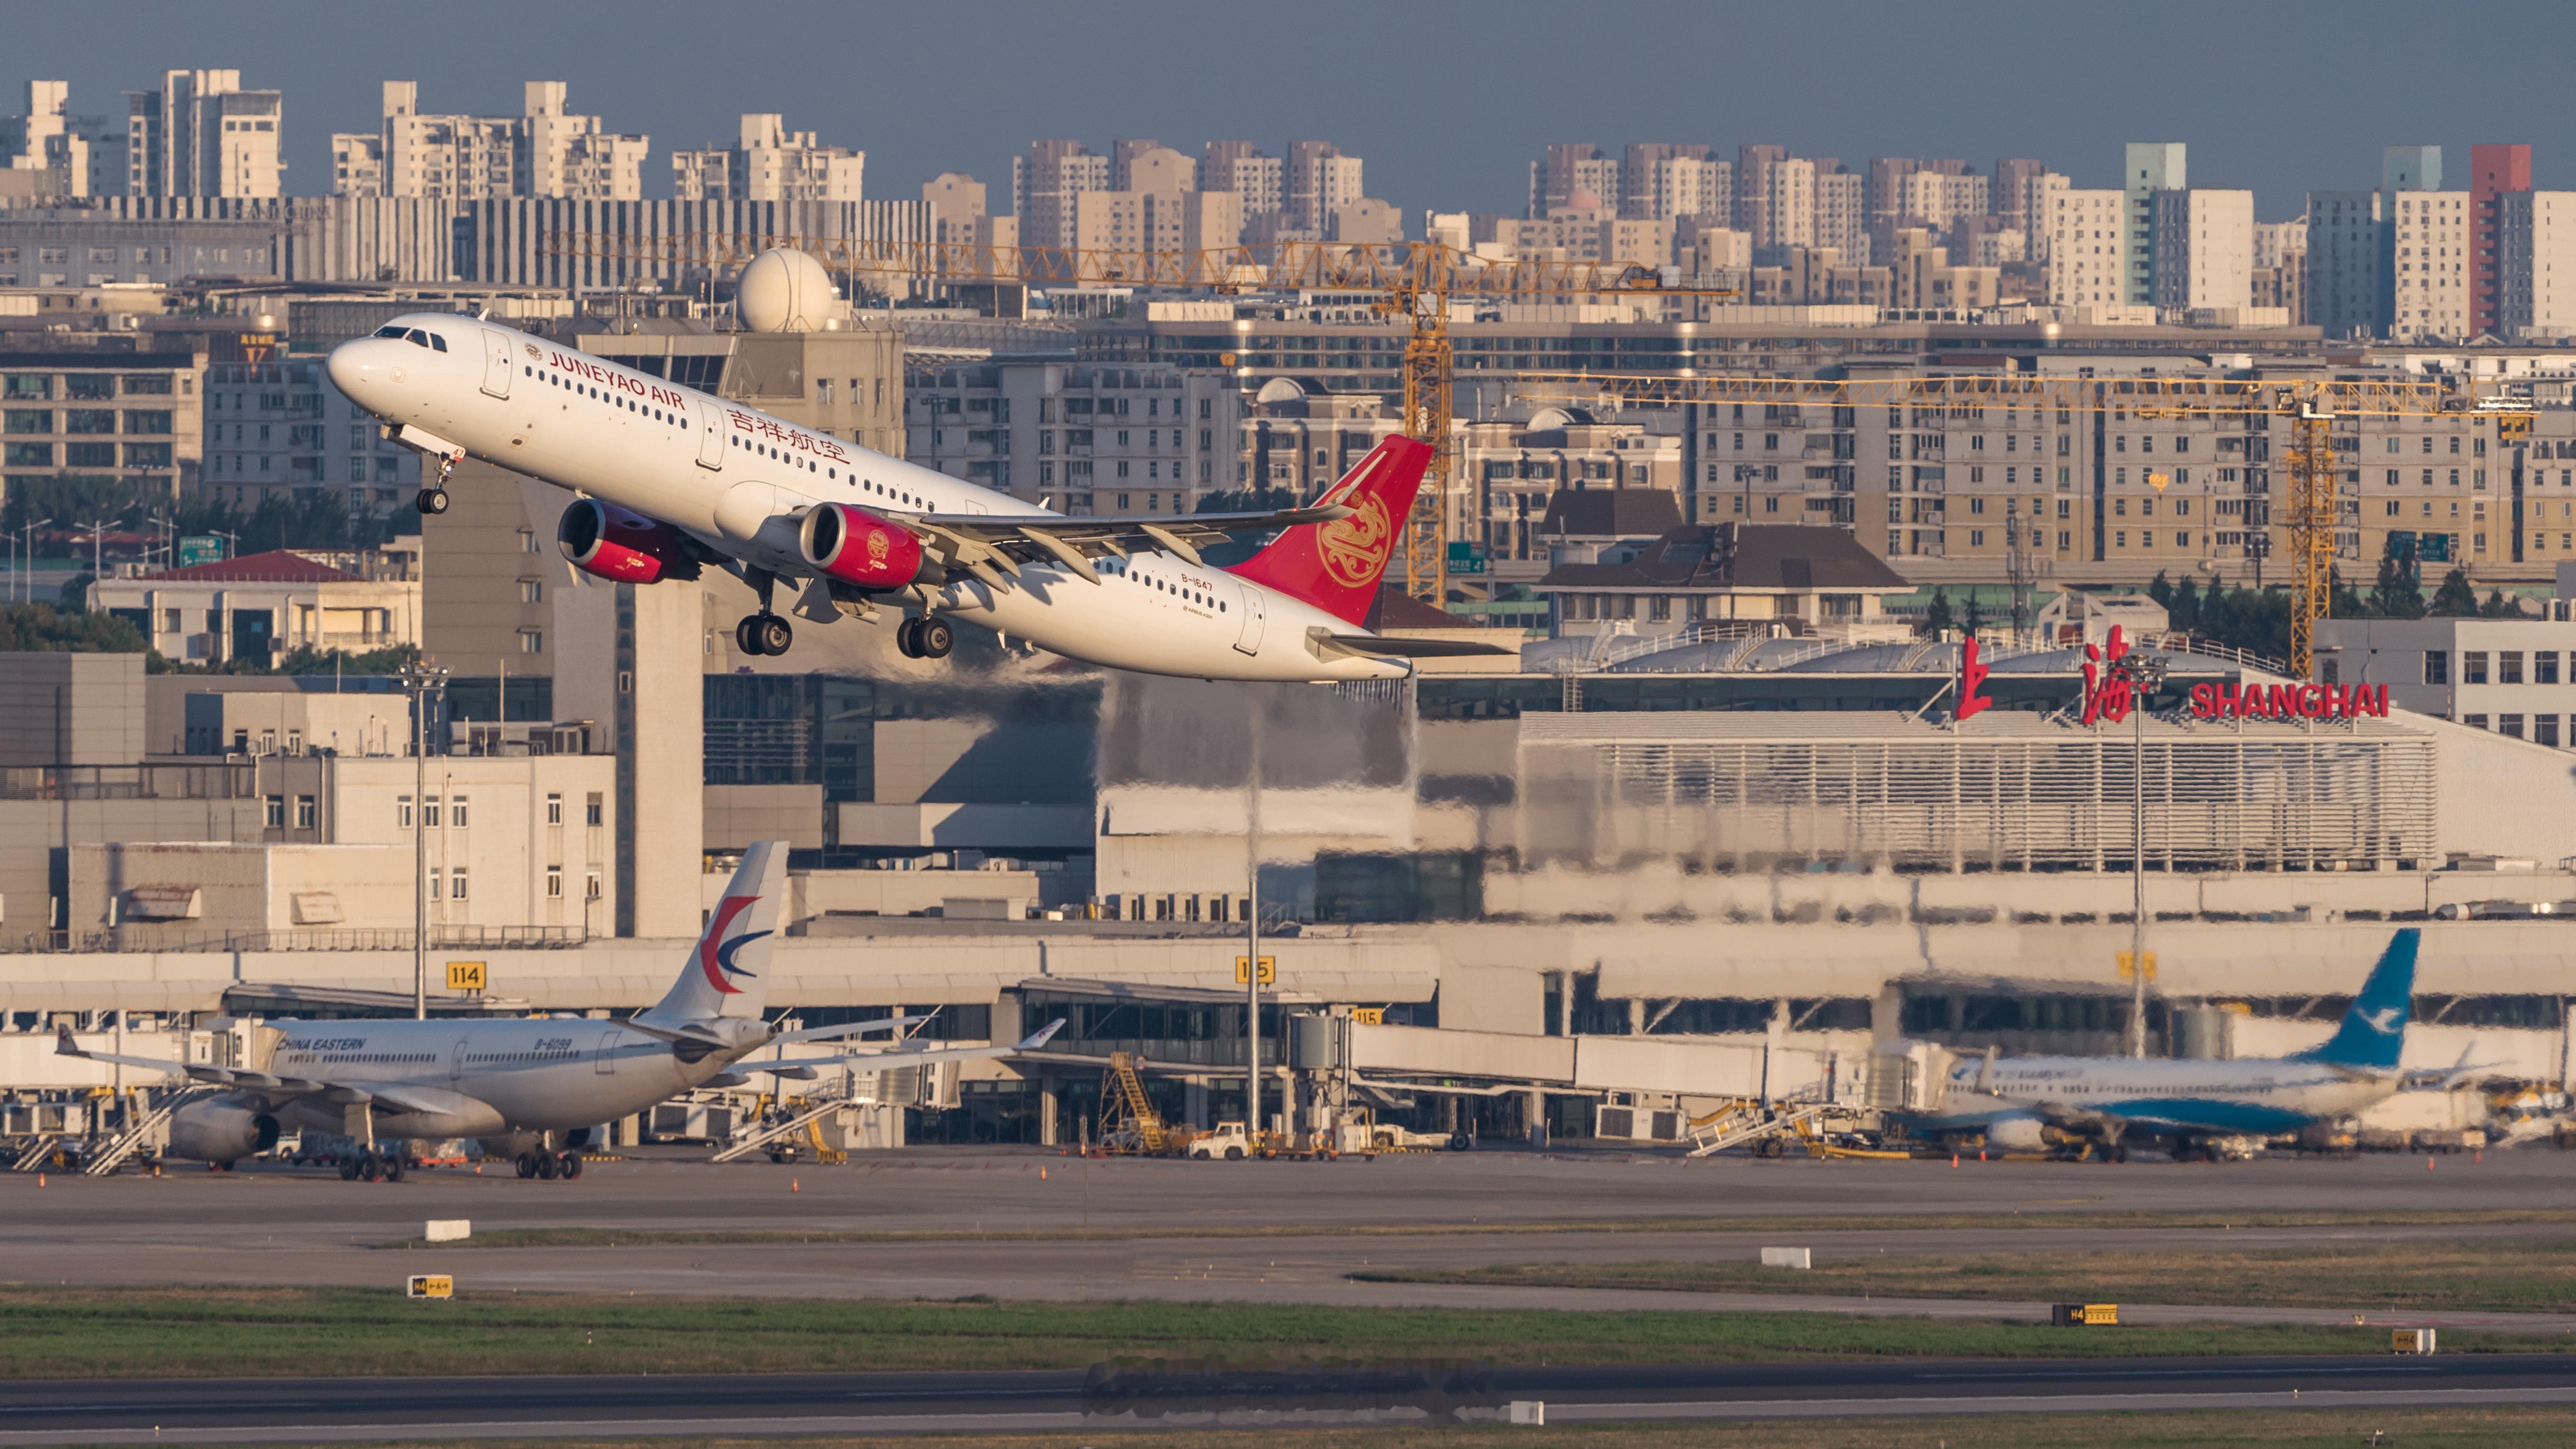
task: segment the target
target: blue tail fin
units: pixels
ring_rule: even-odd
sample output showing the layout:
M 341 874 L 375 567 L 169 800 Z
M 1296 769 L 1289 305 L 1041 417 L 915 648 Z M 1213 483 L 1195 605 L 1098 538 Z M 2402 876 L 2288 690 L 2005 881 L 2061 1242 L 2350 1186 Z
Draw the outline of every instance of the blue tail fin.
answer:
M 2300 1056 L 2332 1066 L 2379 1073 L 2393 1072 L 2398 1069 L 2405 1033 L 2411 1014 L 2411 1000 L 2420 931 L 2411 927 L 2398 930 L 2353 1002 L 2332 1039 Z

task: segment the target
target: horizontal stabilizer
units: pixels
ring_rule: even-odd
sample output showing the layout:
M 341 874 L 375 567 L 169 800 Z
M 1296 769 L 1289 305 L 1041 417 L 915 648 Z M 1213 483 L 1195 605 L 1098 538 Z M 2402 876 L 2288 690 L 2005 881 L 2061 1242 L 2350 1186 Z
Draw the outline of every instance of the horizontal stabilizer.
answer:
M 1508 647 L 1474 641 L 1439 638 L 1394 637 L 1366 634 L 1331 634 L 1318 629 L 1309 634 L 1319 653 L 1340 655 L 1412 658 L 1441 658 L 1507 656 L 1516 652 Z

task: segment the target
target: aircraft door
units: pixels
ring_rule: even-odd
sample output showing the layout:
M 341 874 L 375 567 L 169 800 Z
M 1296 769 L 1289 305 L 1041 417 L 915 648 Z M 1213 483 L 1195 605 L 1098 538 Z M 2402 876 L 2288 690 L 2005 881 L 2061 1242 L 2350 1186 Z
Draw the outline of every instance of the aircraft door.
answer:
M 728 435 L 726 431 L 722 409 L 712 400 L 701 398 L 695 401 L 696 424 L 699 431 L 699 449 L 697 461 L 701 467 L 718 470 L 722 469 Z
M 513 361 L 510 338 L 515 335 L 486 327 L 483 331 L 485 342 L 486 363 L 482 389 L 488 395 L 506 399 L 510 394 L 510 378 L 516 365 Z
M 601 1032 L 596 1049 L 596 1074 L 604 1076 L 615 1075 L 615 1051 L 622 1033 L 615 1028 Z
M 1263 589 L 1247 584 L 1239 586 L 1239 598 L 1243 605 L 1241 629 L 1234 648 L 1248 655 L 1257 655 L 1261 645 L 1265 622 Z
M 451 1083 L 463 1079 L 471 1040 L 470 1032 L 460 1034 L 454 1043 L 450 1053 L 449 1064 L 449 1072 Z

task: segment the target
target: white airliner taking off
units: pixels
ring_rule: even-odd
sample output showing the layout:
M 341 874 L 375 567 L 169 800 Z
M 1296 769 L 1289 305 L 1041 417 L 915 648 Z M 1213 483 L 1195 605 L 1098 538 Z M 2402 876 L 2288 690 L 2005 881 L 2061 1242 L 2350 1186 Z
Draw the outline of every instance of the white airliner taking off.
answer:
M 700 1086 L 739 1084 L 745 1072 L 804 1077 L 829 1066 L 902 1066 L 1003 1056 L 1040 1047 L 1062 1026 L 1061 1020 L 1012 1045 L 862 1052 L 744 1063 L 758 1049 L 883 1031 L 923 1018 L 901 1018 L 788 1031 L 762 1020 L 769 956 L 784 884 L 785 842 L 752 845 L 671 988 L 658 1004 L 628 1020 L 550 1019 L 274 1021 L 266 1025 L 277 1034 L 264 1071 L 79 1050 L 67 1028 L 58 1033 L 59 1053 L 178 1073 L 221 1089 L 174 1112 L 167 1156 L 225 1164 L 273 1146 L 288 1125 L 348 1134 L 364 1149 L 343 1165 L 343 1177 L 400 1177 L 404 1157 L 387 1143 L 406 1138 L 516 1138 L 596 1127 Z M 580 1154 L 519 1151 L 521 1177 L 576 1177 L 582 1168 Z
M 814 621 L 897 611 L 897 646 L 910 657 L 945 657 L 954 642 L 949 619 L 969 621 L 1073 659 L 1134 671 L 1209 679 L 1316 681 L 1404 677 L 1411 657 L 1505 652 L 1483 644 L 1381 638 L 1362 628 L 1432 450 L 1401 435 L 1387 439 L 1313 506 L 1271 512 L 1124 518 L 1068 516 L 489 321 L 452 314 L 412 314 L 334 349 L 327 363 L 334 385 L 445 469 L 469 454 L 580 494 L 563 516 L 557 542 L 576 569 L 635 585 L 695 577 L 708 565 L 734 572 L 756 591 L 762 609 L 739 622 L 736 640 L 747 655 L 783 654 L 793 636 L 774 599 L 782 585 L 795 597 L 791 612 Z M 1203 563 L 1198 548 L 1236 533 L 1278 533 L 1251 559 L 1224 569 Z M 425 514 L 446 509 L 445 489 L 435 482 L 418 499 Z

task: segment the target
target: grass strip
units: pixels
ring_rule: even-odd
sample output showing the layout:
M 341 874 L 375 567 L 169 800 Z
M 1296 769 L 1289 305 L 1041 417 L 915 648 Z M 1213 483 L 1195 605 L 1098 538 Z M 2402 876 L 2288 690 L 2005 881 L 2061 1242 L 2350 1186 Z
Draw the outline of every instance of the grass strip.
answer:
M 1683 1292 L 1748 1292 L 2017 1301 L 2099 1301 L 2159 1304 L 2563 1313 L 2576 1303 L 2576 1242 L 2496 1238 L 2468 1243 L 2411 1240 L 2401 1245 L 2332 1245 L 2234 1250 L 2172 1249 L 2125 1251 L 2094 1245 L 2079 1253 L 1820 1255 L 1810 1270 L 1769 1268 L 1746 1258 L 1615 1263 L 1537 1263 L 1450 1270 L 1365 1269 L 1353 1275 L 1364 1280 L 1527 1287 L 1662 1289 Z
M 1172 1225 L 1093 1229 L 899 1230 L 813 1228 L 653 1229 L 570 1227 L 489 1230 L 435 1246 L 445 1249 L 612 1247 L 668 1245 L 952 1242 L 1117 1241 L 1160 1239 L 1263 1239 L 1296 1236 L 1382 1237 L 1656 1232 L 1745 1233 L 1867 1231 L 2229 1229 L 2443 1226 L 2576 1226 L 2576 1209 L 2422 1210 L 2218 1211 L 2177 1212 L 2103 1211 L 1831 1216 L 1690 1216 L 1388 1224 Z M 378 1245 L 394 1249 L 434 1246 L 416 1237 Z
M 0 1377 L 222 1377 L 946 1370 L 1079 1368 L 1120 1355 L 1236 1361 L 1427 1357 L 1509 1364 L 1709 1363 L 1904 1357 L 2079 1358 L 2384 1352 L 2385 1329 L 2287 1325 L 2196 1325 L 2076 1332 L 2029 1323 L 1850 1317 L 1836 1314 L 1414 1309 L 1196 1303 L 666 1299 L 637 1296 L 461 1293 L 453 1302 L 408 1301 L 397 1288 L 76 1288 L 0 1285 Z M 2570 1347 L 2566 1336 L 2444 1331 L 2444 1348 L 2457 1351 L 2555 1351 Z
M 2091 1449 L 2212 1449 L 2216 1446 L 2260 1446 L 2264 1449 L 2342 1449 L 2379 1444 L 2416 1449 L 2511 1449 L 2576 1441 L 2576 1410 L 2551 1406 L 2503 1406 L 2473 1409 L 2164 1411 L 2143 1413 L 1977 1415 L 1577 1426 L 1217 1430 L 1159 1430 L 1147 1433 L 1082 1431 L 1077 1435 L 952 1435 L 760 1438 L 677 1438 L 642 1441 L 663 1449 L 1036 1449 L 1379 1449 L 1813 1449 L 2056 1449 L 2079 1444 Z M 477 1439 L 474 1449 L 601 1449 L 640 1441 Z M 411 1449 L 461 1441 L 419 1440 Z

